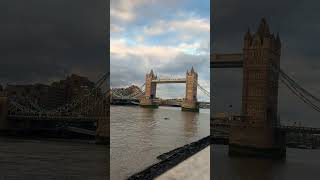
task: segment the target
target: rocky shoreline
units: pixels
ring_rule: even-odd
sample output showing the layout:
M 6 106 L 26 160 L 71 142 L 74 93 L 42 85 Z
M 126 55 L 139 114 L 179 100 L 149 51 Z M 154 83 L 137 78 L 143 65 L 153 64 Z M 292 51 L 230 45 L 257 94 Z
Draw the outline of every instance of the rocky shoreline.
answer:
M 128 180 L 136 180 L 145 179 L 143 180 L 153 179 L 158 176 L 175 166 L 184 160 L 210 145 L 210 136 L 205 137 L 195 142 L 186 145 L 182 147 L 177 148 L 173 150 L 160 155 L 156 158 L 161 160 L 160 162 L 153 165 L 140 172 L 135 174 L 128 178 Z

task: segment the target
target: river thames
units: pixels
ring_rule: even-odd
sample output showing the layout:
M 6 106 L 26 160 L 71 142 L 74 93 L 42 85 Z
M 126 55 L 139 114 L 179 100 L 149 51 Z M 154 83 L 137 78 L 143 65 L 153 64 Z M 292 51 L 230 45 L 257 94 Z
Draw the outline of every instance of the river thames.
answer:
M 200 109 L 200 113 L 192 112 L 185 112 L 181 111 L 181 108 L 173 107 L 160 107 L 157 109 L 142 108 L 138 106 L 111 106 L 111 130 L 110 128 L 111 138 L 110 144 L 111 148 L 110 155 L 111 159 L 110 166 L 111 179 L 125 179 L 137 172 L 141 171 L 153 164 L 159 162 L 156 158 L 157 156 L 169 151 L 200 139 L 209 135 L 210 133 L 210 109 Z
M 41 138 L 26 139 L 14 138 L 8 138 L 0 137 L 0 180 L 44 180 L 42 179 L 51 180 L 95 180 L 108 179 L 109 172 L 108 171 L 108 164 L 107 147 L 103 145 L 96 145 L 94 141 L 80 140 L 45 139 Z
M 280 161 L 267 159 L 255 158 L 244 158 L 234 157 L 230 158 L 228 155 L 228 146 L 222 145 L 212 145 L 211 150 L 211 163 L 213 172 L 210 176 L 215 180 L 299 180 L 303 179 L 310 180 L 318 180 L 320 174 L 319 170 L 320 164 L 320 150 L 318 149 L 313 150 L 307 149 L 299 149 L 287 148 L 287 155 L 286 160 Z

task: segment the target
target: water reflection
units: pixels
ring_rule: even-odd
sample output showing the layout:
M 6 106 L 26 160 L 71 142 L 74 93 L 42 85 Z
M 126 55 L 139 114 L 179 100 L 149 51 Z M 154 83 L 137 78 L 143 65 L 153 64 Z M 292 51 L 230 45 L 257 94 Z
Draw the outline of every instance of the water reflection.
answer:
M 190 137 L 194 136 L 197 132 L 197 128 L 198 118 L 199 114 L 198 113 L 190 112 L 186 112 L 182 114 L 182 118 L 184 119 L 184 129 L 185 135 L 186 137 Z
M 320 176 L 320 171 L 319 173 L 318 167 L 320 167 L 320 150 L 315 150 L 295 149 L 287 148 L 287 155 L 286 160 L 275 160 L 259 158 L 250 158 L 228 157 L 228 147 L 219 145 L 212 145 L 211 151 L 212 171 L 212 178 L 215 180 L 254 180 L 258 179 L 265 180 L 299 180 L 303 179 L 314 180 L 318 180 Z

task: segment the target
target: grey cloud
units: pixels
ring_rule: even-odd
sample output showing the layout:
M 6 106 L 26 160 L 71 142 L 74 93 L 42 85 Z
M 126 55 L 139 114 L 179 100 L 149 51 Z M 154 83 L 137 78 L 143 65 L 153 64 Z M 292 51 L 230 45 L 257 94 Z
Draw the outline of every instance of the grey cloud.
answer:
M 0 60 L 1 83 L 12 82 L 21 82 L 21 83 L 38 81 L 45 83 L 52 79 L 60 79 L 71 73 L 77 72 L 82 75 L 89 76 L 90 79 L 96 80 L 99 75 L 106 71 L 108 62 L 107 53 L 108 39 L 107 16 L 108 2 L 101 0 L 88 1 L 80 0 L 63 1 L 61 0 L 51 1 L 31 0 L 33 1 L 13 0 L 5 0 L 0 3 Z

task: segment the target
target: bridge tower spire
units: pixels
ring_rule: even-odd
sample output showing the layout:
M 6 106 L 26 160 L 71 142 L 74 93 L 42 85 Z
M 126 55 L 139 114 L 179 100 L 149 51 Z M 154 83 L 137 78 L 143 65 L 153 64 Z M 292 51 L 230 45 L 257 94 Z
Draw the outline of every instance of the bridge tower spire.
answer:
M 158 106 L 159 105 L 155 102 L 156 98 L 156 92 L 157 84 L 152 82 L 152 80 L 156 80 L 157 78 L 157 77 L 154 73 L 152 69 L 151 69 L 150 73 L 147 73 L 145 77 L 145 95 L 140 101 L 140 106 L 144 107 L 148 107 L 157 108 Z
M 184 100 L 182 104 L 182 110 L 185 111 L 199 111 L 199 106 L 197 100 L 197 94 L 198 74 L 196 73 L 192 65 L 192 67 L 190 73 L 187 69 L 186 78 L 186 95 Z
M 258 154 L 272 155 L 273 156 L 281 157 L 285 156 L 285 147 L 283 147 L 284 141 L 283 135 L 276 128 L 279 124 L 277 116 L 278 96 L 278 86 L 279 72 L 274 69 L 279 69 L 280 63 L 280 55 L 281 49 L 279 35 L 276 39 L 273 34 L 270 34 L 269 27 L 265 18 L 263 18 L 257 32 L 253 35 L 249 32 L 247 32 L 244 39 L 243 58 L 243 74 L 242 109 L 242 116 L 241 127 L 237 126 L 233 126 L 231 129 L 229 151 L 230 155 L 246 152 L 260 151 Z M 247 151 L 243 149 L 250 149 Z

